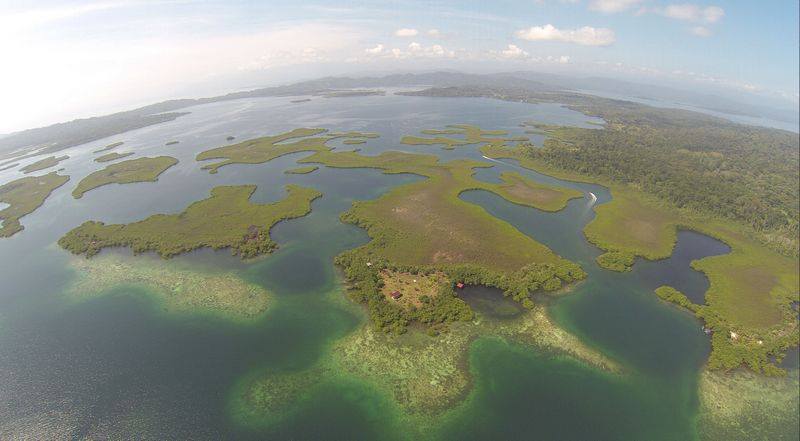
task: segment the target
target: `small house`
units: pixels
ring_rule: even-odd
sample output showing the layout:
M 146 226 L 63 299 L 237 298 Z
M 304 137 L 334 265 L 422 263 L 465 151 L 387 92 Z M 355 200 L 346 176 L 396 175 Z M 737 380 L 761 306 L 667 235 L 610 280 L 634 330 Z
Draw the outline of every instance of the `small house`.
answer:
M 463 282 L 457 282 L 456 285 L 457 288 L 460 289 L 464 288 L 465 286 Z
M 397 300 L 401 298 L 402 296 L 402 295 L 399 291 L 395 291 L 390 294 L 390 295 L 392 299 Z

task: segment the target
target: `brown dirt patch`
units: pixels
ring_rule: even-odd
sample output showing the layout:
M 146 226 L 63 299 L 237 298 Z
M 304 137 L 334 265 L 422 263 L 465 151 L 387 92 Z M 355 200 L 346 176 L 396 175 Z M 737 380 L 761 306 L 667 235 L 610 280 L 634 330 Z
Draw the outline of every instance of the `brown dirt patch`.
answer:
M 426 295 L 430 297 L 437 295 L 440 285 L 448 282 L 447 276 L 441 272 L 437 272 L 429 275 L 419 275 L 403 272 L 398 272 L 387 270 L 382 270 L 381 275 L 384 285 L 382 292 L 388 301 L 397 303 L 408 308 L 412 306 L 420 307 L 422 303 L 420 299 L 421 295 Z M 396 300 L 391 298 L 391 293 L 398 291 L 403 295 L 400 299 Z
M 654 222 L 653 220 L 640 218 L 627 218 L 624 223 L 629 234 L 634 237 L 637 241 L 655 246 L 658 243 L 660 226 L 660 222 Z

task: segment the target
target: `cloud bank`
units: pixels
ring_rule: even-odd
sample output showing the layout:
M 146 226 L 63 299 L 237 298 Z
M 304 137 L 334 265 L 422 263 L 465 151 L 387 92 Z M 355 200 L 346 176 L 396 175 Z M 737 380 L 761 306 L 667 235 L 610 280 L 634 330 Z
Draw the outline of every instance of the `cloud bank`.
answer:
M 614 31 L 607 28 L 597 28 L 586 26 L 576 29 L 559 29 L 550 24 L 542 26 L 534 26 L 527 29 L 518 30 L 515 34 L 517 38 L 530 41 L 556 41 L 570 43 L 587 46 L 607 46 L 613 44 L 616 39 Z

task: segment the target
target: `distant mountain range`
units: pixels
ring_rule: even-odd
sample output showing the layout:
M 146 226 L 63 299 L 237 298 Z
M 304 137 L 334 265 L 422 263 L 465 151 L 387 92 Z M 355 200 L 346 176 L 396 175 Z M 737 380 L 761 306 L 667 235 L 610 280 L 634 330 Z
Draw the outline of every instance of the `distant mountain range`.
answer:
M 329 77 L 288 85 L 262 88 L 207 98 L 169 100 L 127 111 L 96 117 L 75 120 L 0 136 L 0 159 L 17 158 L 55 152 L 71 147 L 147 126 L 172 120 L 186 114 L 174 111 L 194 105 L 254 97 L 309 95 L 318 95 L 341 89 L 364 88 L 430 86 L 436 87 L 457 86 L 512 87 L 541 92 L 553 92 L 565 90 L 613 94 L 691 106 L 729 114 L 771 118 L 783 121 L 787 119 L 787 111 L 781 112 L 745 104 L 714 95 L 705 95 L 659 86 L 648 85 L 605 78 L 579 78 L 531 72 L 517 72 L 494 74 L 473 74 L 454 72 L 396 74 L 377 77 L 350 78 L 346 77 Z M 794 117 L 788 112 L 789 118 Z

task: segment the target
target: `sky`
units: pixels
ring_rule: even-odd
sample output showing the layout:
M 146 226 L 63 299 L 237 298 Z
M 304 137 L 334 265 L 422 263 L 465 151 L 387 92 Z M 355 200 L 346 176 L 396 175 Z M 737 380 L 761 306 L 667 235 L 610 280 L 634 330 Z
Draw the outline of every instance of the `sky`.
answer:
M 0 75 L 0 133 L 128 109 L 170 98 L 206 96 L 330 75 L 351 75 L 447 69 L 474 72 L 496 72 L 526 70 L 580 76 L 600 76 L 663 84 L 748 98 L 763 98 L 790 108 L 798 104 L 798 0 L 692 2 L 649 0 L 606 0 L 442 1 L 428 0 L 362 1 L 350 0 L 288 1 L 90 0 L 86 1 L 0 0 L 0 53 L 4 59 Z

